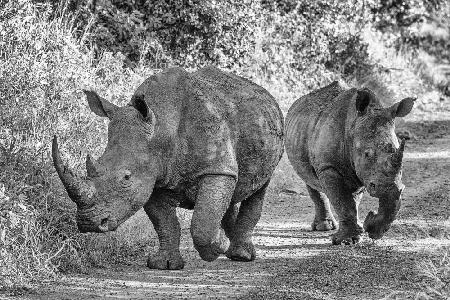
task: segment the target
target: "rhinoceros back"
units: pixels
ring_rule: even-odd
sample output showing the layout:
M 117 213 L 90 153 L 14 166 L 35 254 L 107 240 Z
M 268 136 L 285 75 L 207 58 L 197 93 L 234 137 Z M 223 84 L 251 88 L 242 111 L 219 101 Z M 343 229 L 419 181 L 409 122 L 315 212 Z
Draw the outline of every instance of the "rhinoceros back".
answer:
M 314 176 L 315 172 L 312 165 L 309 150 L 309 144 L 312 140 L 320 117 L 322 112 L 326 111 L 329 106 L 333 105 L 334 101 L 345 89 L 339 82 L 335 81 L 329 85 L 303 96 L 294 102 L 287 113 L 285 130 L 286 138 L 286 152 L 290 162 L 300 177 L 307 181 L 309 177 Z
M 171 157 L 168 168 L 169 177 L 166 181 L 168 188 L 175 188 L 188 182 L 192 182 L 205 174 L 228 175 L 239 179 L 234 198 L 238 201 L 252 193 L 268 181 L 283 152 L 283 118 L 277 102 L 265 89 L 243 78 L 219 70 L 213 67 L 207 67 L 191 74 L 179 68 L 169 69 L 151 77 L 140 86 L 134 97 L 143 95 L 158 119 L 157 134 L 164 143 L 163 147 L 168 148 L 167 155 Z

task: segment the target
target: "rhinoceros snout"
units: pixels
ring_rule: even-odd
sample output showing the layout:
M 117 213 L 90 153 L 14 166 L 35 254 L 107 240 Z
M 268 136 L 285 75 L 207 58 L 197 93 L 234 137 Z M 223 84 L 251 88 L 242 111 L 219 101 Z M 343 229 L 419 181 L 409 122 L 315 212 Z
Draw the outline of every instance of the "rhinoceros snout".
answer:
M 90 232 L 105 233 L 103 232 L 114 231 L 117 227 L 117 222 L 112 218 L 108 215 L 101 216 L 92 218 L 92 217 L 89 218 L 82 215 L 77 215 L 77 226 L 80 232 L 85 233 Z
M 364 222 L 364 230 L 368 233 L 370 238 L 374 239 L 378 239 L 382 237 L 389 229 L 392 223 L 395 219 L 400 208 L 401 204 L 401 194 L 404 187 L 401 183 L 399 186 L 394 186 L 389 189 L 385 189 L 389 192 L 382 194 L 379 198 L 379 206 L 378 213 L 375 213 L 372 211 L 369 212 Z
M 383 236 L 388 230 L 390 226 L 390 223 L 385 221 L 383 217 L 379 214 L 374 213 L 376 212 L 370 211 L 366 218 L 364 222 L 364 229 L 368 234 L 371 239 L 379 239 L 383 237 Z
M 97 228 L 99 227 L 95 224 L 91 222 L 78 222 L 77 220 L 77 225 L 78 229 L 81 233 L 96 232 L 102 232 Z

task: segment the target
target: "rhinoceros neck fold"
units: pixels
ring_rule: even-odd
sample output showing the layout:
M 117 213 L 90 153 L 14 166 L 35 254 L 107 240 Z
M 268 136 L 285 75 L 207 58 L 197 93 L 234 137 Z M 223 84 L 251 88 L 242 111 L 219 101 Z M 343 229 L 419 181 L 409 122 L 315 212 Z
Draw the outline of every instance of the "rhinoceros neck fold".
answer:
M 356 92 L 354 88 L 343 92 L 335 99 L 335 105 L 328 108 L 327 118 L 330 120 L 331 125 L 329 126 L 330 130 L 336 132 L 331 136 L 336 139 L 329 142 L 332 143 L 339 143 L 339 146 L 334 154 L 335 158 L 334 159 L 338 164 L 337 168 L 339 168 L 347 183 L 350 186 L 356 190 L 362 186 L 362 182 L 358 177 L 355 171 L 355 165 L 353 157 L 353 150 L 354 131 L 355 119 L 353 111 L 354 104 L 352 98 L 352 94 Z

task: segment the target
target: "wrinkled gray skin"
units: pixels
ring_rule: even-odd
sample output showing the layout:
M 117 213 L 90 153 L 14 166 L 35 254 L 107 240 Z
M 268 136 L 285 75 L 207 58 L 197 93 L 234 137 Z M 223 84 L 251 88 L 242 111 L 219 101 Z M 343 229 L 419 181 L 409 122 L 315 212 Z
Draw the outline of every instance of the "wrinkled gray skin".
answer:
M 394 118 L 406 116 L 411 110 L 415 99 L 407 98 L 387 108 L 383 108 L 375 95 L 369 89 L 345 89 L 337 81 L 329 85 L 300 98 L 292 105 L 286 117 L 286 150 L 289 160 L 297 173 L 305 182 L 309 193 L 315 205 L 315 218 L 312 224 L 312 230 L 327 231 L 338 227 L 330 208 L 330 200 L 337 214 L 340 229 L 332 236 L 333 244 L 346 244 L 359 242 L 363 229 L 358 220 L 358 205 L 365 188 L 372 197 L 380 198 L 378 213 L 370 212 L 364 222 L 364 228 L 371 239 L 380 239 L 389 228 L 395 218 L 400 207 L 401 193 L 405 186 L 401 182 L 404 141 L 400 145 L 394 131 Z
M 208 67 L 191 74 L 179 68 L 171 68 L 149 78 L 138 88 L 128 106 L 118 107 L 90 91 L 85 91 L 91 110 L 99 116 L 109 118 L 108 141 L 104 154 L 96 161 L 89 156 L 86 161 L 87 179 L 78 178 L 62 163 L 55 137 L 53 143 L 53 158 L 55 167 L 70 197 L 77 205 L 77 222 L 80 232 L 107 232 L 115 229 L 143 206 L 158 235 L 160 245 L 159 252 L 150 256 L 147 263 L 149 268 L 164 269 L 181 269 L 185 265 L 179 251 L 180 229 L 175 207 L 194 209 L 191 226 L 191 233 L 195 247 L 203 260 L 212 261 L 224 252 L 229 259 L 241 261 L 255 260 L 255 251 L 251 239 L 253 230 L 260 217 L 264 194 L 273 172 L 283 152 L 283 116 L 275 100 L 266 90 L 242 78 Z

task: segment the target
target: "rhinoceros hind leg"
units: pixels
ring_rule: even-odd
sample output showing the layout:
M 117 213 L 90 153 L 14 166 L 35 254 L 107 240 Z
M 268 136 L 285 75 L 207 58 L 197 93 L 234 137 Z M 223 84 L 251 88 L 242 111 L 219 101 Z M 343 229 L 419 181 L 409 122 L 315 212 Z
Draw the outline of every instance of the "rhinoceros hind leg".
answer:
M 330 201 L 324 193 L 320 192 L 308 185 L 307 184 L 307 189 L 310 196 L 314 203 L 315 207 L 315 217 L 313 222 L 311 225 L 313 231 L 328 231 L 333 230 L 337 228 L 337 223 L 332 213 L 330 205 Z
M 169 270 L 183 269 L 184 263 L 179 250 L 180 240 L 180 225 L 176 213 L 175 206 L 172 205 L 173 201 L 168 195 L 154 191 L 149 200 L 144 207 L 144 209 L 153 224 L 159 239 L 159 251 L 155 254 L 150 255 L 147 261 L 147 266 L 152 269 L 171 269 Z
M 252 240 L 252 236 L 254 228 L 259 220 L 261 215 L 264 197 L 269 181 L 256 192 L 241 203 L 235 224 L 230 235 L 231 243 L 226 255 L 229 259 L 237 261 L 253 261 L 256 257 L 256 252 Z
M 239 212 L 239 208 L 238 204 L 231 204 L 227 210 L 223 218 L 222 219 L 222 228 L 223 228 L 226 235 L 230 241 L 233 239 L 234 233 L 234 229 L 237 217 Z
M 330 168 L 319 174 L 319 179 L 337 214 L 339 222 L 339 228 L 337 232 L 332 235 L 332 242 L 334 245 L 358 243 L 363 232 L 363 227 L 359 224 L 358 215 L 358 206 L 361 198 L 361 194 L 353 194 L 351 189 L 345 185 L 345 182 L 340 173 L 331 168 Z

